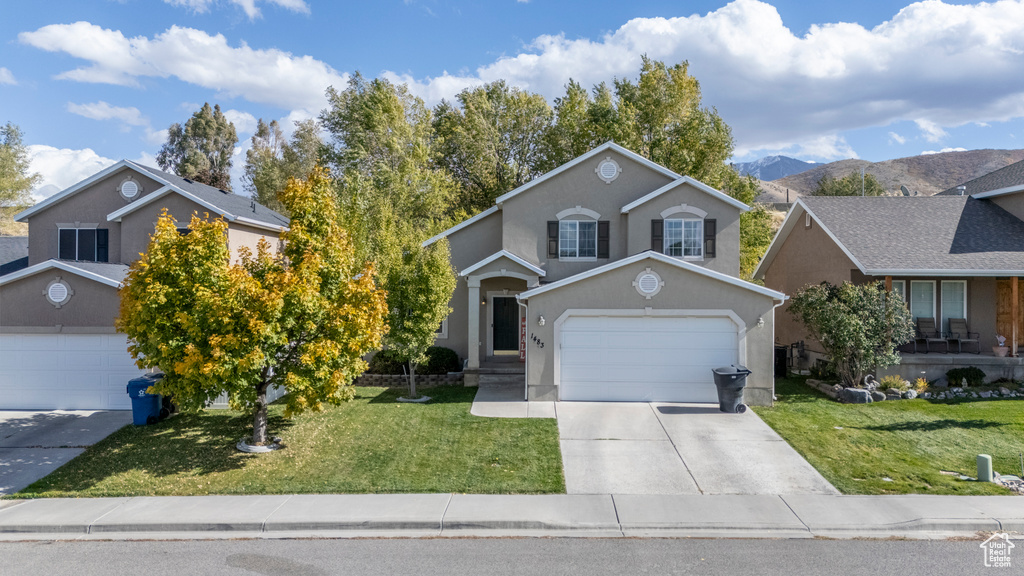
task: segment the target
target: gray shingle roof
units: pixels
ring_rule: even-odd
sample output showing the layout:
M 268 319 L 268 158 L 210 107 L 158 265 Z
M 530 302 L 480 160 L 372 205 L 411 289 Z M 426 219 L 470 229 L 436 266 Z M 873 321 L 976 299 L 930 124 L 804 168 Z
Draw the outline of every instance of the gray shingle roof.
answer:
M 74 261 L 60 260 L 65 264 L 69 265 L 120 283 L 126 278 L 129 268 L 127 264 L 94 262 Z
M 964 183 L 967 196 L 1014 186 L 1024 185 L 1024 160 L 1022 160 Z M 935 195 L 959 195 L 959 192 L 955 186 Z
M 28 236 L 0 236 L 0 266 L 15 261 L 28 256 Z
M 132 162 L 132 165 L 157 178 L 168 182 L 181 189 L 202 199 L 229 214 L 247 218 L 275 226 L 286 226 L 290 223 L 288 218 L 256 202 L 254 211 L 252 198 L 231 193 L 220 189 L 147 166 Z
M 935 196 L 929 197 L 807 197 L 800 199 L 822 224 L 827 227 L 867 271 L 919 270 L 926 271 L 1024 271 L 1024 222 L 989 201 L 963 196 Z

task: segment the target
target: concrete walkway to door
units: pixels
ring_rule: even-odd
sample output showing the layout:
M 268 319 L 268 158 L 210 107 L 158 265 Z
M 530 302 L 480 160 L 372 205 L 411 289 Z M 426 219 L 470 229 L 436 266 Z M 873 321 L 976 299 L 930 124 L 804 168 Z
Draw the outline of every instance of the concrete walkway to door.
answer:
M 474 415 L 488 417 L 557 417 L 567 493 L 575 494 L 839 494 L 837 490 L 751 410 L 741 414 L 724 414 L 713 404 L 570 402 L 524 402 L 521 386 L 496 386 L 479 388 L 471 411 Z

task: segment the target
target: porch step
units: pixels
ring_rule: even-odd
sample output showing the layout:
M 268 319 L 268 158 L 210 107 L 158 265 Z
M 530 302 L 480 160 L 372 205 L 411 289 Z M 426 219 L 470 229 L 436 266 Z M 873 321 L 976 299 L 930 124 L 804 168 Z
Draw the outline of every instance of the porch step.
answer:
M 522 385 L 524 381 L 524 373 L 517 374 L 513 373 L 500 374 L 488 373 L 480 373 L 479 378 L 479 386 L 486 387 L 512 385 Z

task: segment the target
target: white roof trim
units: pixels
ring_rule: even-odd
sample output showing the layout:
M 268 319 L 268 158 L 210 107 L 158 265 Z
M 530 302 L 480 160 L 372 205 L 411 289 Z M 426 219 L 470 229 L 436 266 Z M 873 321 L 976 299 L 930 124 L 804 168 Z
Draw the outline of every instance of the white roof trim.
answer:
M 546 275 L 546 271 L 539 267 L 503 249 L 500 251 L 470 266 L 460 272 L 460 276 L 467 276 L 479 269 L 503 257 L 508 259 L 533 272 L 542 277 Z
M 229 221 L 235 221 L 237 217 L 198 197 L 172 185 L 169 184 L 152 193 L 145 196 L 141 199 L 131 203 L 107 216 L 108 221 L 120 221 L 126 215 L 173 192 L 178 194 L 200 205 L 209 210 L 222 216 Z
M 870 269 L 863 272 L 868 276 L 904 276 L 909 277 L 918 276 L 941 277 L 990 277 L 1019 276 L 1024 275 L 1024 269 L 1012 270 L 992 270 L 980 269 L 976 270 L 960 269 L 912 269 L 908 270 L 896 269 Z
M 789 297 L 780 292 L 761 286 L 715 271 L 656 252 L 646 251 L 575 275 L 519 294 L 517 298 L 523 300 L 595 276 L 647 259 L 654 260 L 705 276 L 779 300 L 785 300 Z
M 438 234 L 423 242 L 421 246 L 425 247 L 433 243 L 482 219 L 498 211 L 500 207 L 496 206 L 492 206 L 486 210 Z
M 497 198 L 495 203 L 499 205 L 515 196 L 567 170 L 608 150 L 612 150 L 675 180 L 682 176 L 629 150 L 609 141 L 574 159 Z
M 1017 185 L 1003 188 L 985 192 L 971 195 L 975 198 L 982 199 L 1000 196 L 1024 191 L 1024 185 Z
M 116 288 L 121 286 L 120 282 L 92 272 L 82 269 L 61 261 L 51 259 L 40 263 L 0 277 L 0 286 L 48 269 L 54 268 L 92 280 Z
M 244 224 L 251 227 L 263 229 L 280 232 L 284 232 L 289 230 L 288 226 L 275 225 L 265 222 L 241 216 L 236 216 L 234 221 L 237 223 Z
M 691 177 L 687 176 L 681 176 L 677 180 L 666 185 L 628 204 L 621 209 L 621 213 L 624 214 L 637 207 L 684 183 L 688 184 L 711 195 L 716 198 L 733 206 L 744 212 L 748 211 L 752 208 L 742 202 Z
M 122 160 L 112 165 L 32 206 L 14 216 L 14 220 L 20 222 L 40 211 L 59 202 L 89 185 L 111 174 L 124 167 L 129 167 L 138 172 L 139 172 L 128 160 Z M 140 172 L 140 174 L 147 177 L 152 177 L 147 173 Z
M 772 241 L 767 252 L 754 271 L 753 278 L 762 279 L 767 269 L 773 261 L 788 236 L 799 219 L 799 214 L 794 218 L 798 208 L 809 215 L 862 273 L 868 275 L 867 269 L 863 265 L 821 220 L 803 203 L 801 199 L 797 198 L 784 220 L 782 225 Z

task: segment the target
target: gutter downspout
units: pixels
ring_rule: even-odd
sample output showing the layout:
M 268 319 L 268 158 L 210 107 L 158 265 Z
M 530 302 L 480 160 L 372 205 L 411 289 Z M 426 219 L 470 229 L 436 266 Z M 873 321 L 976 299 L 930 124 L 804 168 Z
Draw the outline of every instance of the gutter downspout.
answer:
M 528 344 L 524 344 L 524 401 L 528 401 L 528 390 L 529 368 L 529 348 Z M 517 303 L 522 309 L 524 319 L 529 323 L 528 305 L 523 303 L 520 298 L 518 293 L 516 296 Z

